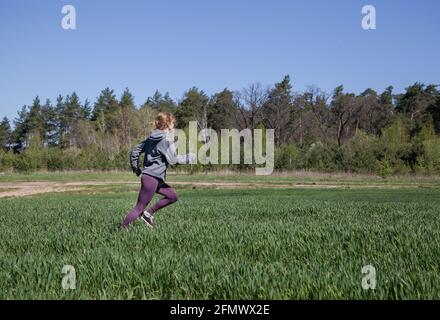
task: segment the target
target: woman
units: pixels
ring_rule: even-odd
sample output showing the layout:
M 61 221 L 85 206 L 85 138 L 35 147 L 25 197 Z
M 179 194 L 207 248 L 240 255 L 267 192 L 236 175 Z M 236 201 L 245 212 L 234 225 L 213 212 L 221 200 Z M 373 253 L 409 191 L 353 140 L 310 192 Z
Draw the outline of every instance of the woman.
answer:
M 136 205 L 124 219 L 121 227 L 126 228 L 139 217 L 148 227 L 153 227 L 153 215 L 160 209 L 177 201 L 177 195 L 174 189 L 165 183 L 167 167 L 171 164 L 185 164 L 192 163 L 195 159 L 195 154 L 177 155 L 172 133 L 175 123 L 175 118 L 171 113 L 165 112 L 160 112 L 155 119 L 153 126 L 155 128 L 147 139 L 135 147 L 131 153 L 130 158 L 131 166 L 133 171 L 137 176 L 142 175 L 141 180 L 141 187 Z M 156 193 L 163 195 L 164 197 L 147 210 L 143 211 Z M 142 171 L 139 167 L 139 155 L 145 152 L 145 156 Z

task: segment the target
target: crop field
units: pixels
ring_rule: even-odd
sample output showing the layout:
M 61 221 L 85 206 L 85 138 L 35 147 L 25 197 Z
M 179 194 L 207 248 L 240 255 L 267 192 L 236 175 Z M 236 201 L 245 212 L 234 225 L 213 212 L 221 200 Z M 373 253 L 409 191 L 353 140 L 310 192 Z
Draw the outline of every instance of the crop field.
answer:
M 0 299 L 427 299 L 440 298 L 440 189 L 436 187 L 426 188 L 366 188 L 302 189 L 292 188 L 179 189 L 179 202 L 160 211 L 156 217 L 156 227 L 150 230 L 138 221 L 128 230 L 120 231 L 116 227 L 136 202 L 137 192 L 131 188 L 124 191 L 122 186 L 114 190 L 90 194 L 83 192 L 50 193 L 20 198 L 0 198 Z M 61 285 L 64 275 L 61 271 L 66 264 L 75 268 L 76 286 L 75 290 L 64 290 Z M 375 290 L 364 290 L 362 268 L 368 265 L 374 266 L 376 283 Z

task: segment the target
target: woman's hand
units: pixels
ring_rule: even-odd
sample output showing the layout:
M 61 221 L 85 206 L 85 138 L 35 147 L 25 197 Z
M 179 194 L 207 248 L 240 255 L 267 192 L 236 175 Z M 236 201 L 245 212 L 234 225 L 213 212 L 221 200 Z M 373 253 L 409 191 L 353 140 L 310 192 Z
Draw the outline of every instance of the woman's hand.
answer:
M 138 168 L 133 171 L 138 177 L 142 174 L 142 172 L 140 168 L 139 168 Z
M 188 161 L 189 165 L 190 164 L 195 162 L 196 158 L 195 154 L 194 153 L 190 153 L 187 155 Z

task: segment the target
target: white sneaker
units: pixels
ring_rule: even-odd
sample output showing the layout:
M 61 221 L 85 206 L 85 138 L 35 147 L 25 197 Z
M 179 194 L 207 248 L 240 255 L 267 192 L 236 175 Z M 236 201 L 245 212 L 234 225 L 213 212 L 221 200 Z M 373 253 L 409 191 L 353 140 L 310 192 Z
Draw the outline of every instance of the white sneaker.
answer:
M 153 228 L 154 227 L 153 222 L 153 216 L 148 213 L 148 211 L 144 211 L 141 215 L 140 218 L 143 223 L 147 226 L 151 228 Z

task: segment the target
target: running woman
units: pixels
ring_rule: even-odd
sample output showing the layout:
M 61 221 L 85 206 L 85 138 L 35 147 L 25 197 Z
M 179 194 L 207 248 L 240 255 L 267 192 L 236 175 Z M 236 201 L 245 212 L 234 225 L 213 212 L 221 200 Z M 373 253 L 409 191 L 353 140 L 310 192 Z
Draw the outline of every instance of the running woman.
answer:
M 138 176 L 142 175 L 141 180 L 141 187 L 136 205 L 124 219 L 121 227 L 126 228 L 139 217 L 148 227 L 153 227 L 153 215 L 159 210 L 177 201 L 178 198 L 175 190 L 165 183 L 167 167 L 171 164 L 187 164 L 192 163 L 195 159 L 195 154 L 177 155 L 172 133 L 175 123 L 175 118 L 171 113 L 165 112 L 160 112 L 153 123 L 154 129 L 149 137 L 134 148 L 130 155 L 130 161 L 133 172 Z M 155 193 L 163 195 L 164 197 L 145 211 L 144 210 L 153 197 Z M 145 156 L 142 171 L 139 167 L 139 156 L 145 152 Z

